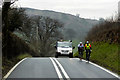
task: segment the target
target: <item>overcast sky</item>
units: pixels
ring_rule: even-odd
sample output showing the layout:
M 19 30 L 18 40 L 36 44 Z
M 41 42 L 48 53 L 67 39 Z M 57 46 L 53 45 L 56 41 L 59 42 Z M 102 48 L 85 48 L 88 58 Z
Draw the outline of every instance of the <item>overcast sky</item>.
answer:
M 113 15 L 115 15 L 118 10 L 118 3 L 120 0 L 18 0 L 18 2 L 16 4 L 20 7 L 26 7 L 38 9 L 43 10 L 51 10 L 59 12 L 67 13 L 75 15 L 78 14 L 80 14 L 80 17 L 87 18 L 98 19 L 102 17 L 103 18 L 107 18 Z

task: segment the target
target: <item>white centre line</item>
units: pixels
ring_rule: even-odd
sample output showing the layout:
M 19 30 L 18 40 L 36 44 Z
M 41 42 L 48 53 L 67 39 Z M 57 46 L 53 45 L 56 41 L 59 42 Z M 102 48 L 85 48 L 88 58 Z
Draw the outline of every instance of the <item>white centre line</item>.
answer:
M 50 59 L 52 62 L 57 73 L 59 79 L 62 80 L 63 80 L 62 73 L 61 75 L 60 71 L 57 66 L 53 59 L 50 57 Z
M 70 78 L 66 72 L 63 67 L 56 58 L 53 58 L 56 62 L 60 68 L 62 72 L 67 80 L 70 80 Z

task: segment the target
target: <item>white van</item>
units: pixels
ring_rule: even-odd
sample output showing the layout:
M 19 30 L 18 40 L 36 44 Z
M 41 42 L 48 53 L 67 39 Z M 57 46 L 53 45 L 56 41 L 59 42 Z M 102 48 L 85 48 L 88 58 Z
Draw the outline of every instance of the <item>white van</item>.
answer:
M 55 49 L 56 47 L 56 52 L 55 57 L 58 58 L 58 56 L 62 56 L 60 55 L 64 56 L 65 55 L 70 57 L 71 59 L 73 56 L 73 49 L 76 47 L 72 47 L 72 42 L 70 41 L 58 41 L 56 44 Z

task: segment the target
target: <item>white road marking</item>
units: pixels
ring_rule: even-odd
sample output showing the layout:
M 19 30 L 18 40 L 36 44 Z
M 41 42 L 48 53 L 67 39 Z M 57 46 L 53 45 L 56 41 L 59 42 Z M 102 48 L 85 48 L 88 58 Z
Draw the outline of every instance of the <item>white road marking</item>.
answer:
M 50 57 L 50 59 L 52 62 L 57 73 L 59 79 L 62 80 L 63 80 L 62 73 L 61 75 L 60 71 L 57 66 L 53 59 Z
M 25 58 L 23 59 L 16 64 L 4 77 L 4 79 L 7 79 L 9 75 L 13 72 L 16 67 L 25 60 L 28 58 Z
M 60 68 L 64 75 L 67 80 L 70 80 L 70 78 L 66 72 L 63 67 L 58 61 L 56 58 L 53 58 L 56 62 Z
M 120 79 L 120 77 L 116 74 L 100 66 L 90 61 L 89 62 L 89 63 L 105 71 L 117 78 Z M 89 61 L 87 61 L 82 59 L 82 61 L 87 62 Z

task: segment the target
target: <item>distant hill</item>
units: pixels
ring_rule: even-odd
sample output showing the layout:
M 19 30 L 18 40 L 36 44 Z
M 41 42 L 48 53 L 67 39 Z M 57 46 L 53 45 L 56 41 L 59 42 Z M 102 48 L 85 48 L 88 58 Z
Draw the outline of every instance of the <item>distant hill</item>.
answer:
M 63 34 L 65 39 L 68 39 L 77 40 L 75 39 L 80 40 L 84 40 L 85 36 L 86 36 L 88 31 L 95 25 L 98 24 L 99 21 L 97 20 L 88 19 L 80 18 L 80 17 L 69 14 L 67 14 L 59 12 L 52 11 L 46 10 L 40 10 L 28 8 L 24 8 L 26 9 L 26 13 L 31 16 L 35 15 L 46 16 L 51 18 L 56 19 L 64 23 L 64 29 L 62 31 Z

